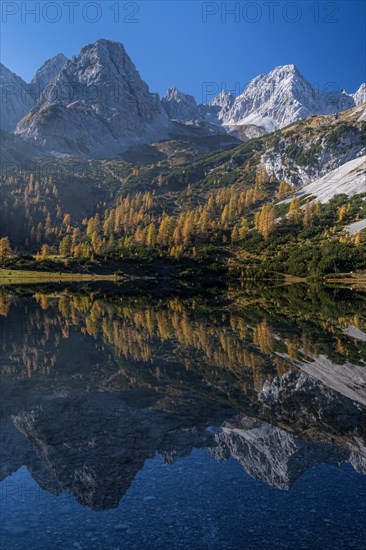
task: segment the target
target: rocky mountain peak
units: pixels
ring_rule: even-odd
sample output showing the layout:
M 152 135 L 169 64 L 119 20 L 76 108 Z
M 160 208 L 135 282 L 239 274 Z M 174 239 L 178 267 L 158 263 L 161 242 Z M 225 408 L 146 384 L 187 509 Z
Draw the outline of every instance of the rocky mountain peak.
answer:
M 278 66 L 273 69 L 269 74 L 272 75 L 276 74 L 283 75 L 289 74 L 290 75 L 298 76 L 302 76 L 298 68 L 293 64 L 285 64 L 287 65 Z
M 179 89 L 175 87 L 170 87 L 167 91 L 163 99 L 168 100 L 174 100 L 172 99 L 178 100 L 182 100 L 188 97 L 193 99 L 194 103 L 196 103 L 195 99 L 191 95 L 183 93 Z
M 224 108 L 231 107 L 233 104 L 235 100 L 235 95 L 234 93 L 223 90 L 224 91 L 221 91 L 219 95 L 212 99 L 209 104 L 211 106 L 219 106 Z
M 125 50 L 122 44 L 106 40 L 100 40 L 86 46 L 74 57 L 65 64 L 55 79 L 51 81 L 45 90 L 38 105 L 31 115 L 21 120 L 16 129 L 16 133 L 27 139 L 35 140 L 48 149 L 70 154 L 105 156 L 117 155 L 127 148 L 138 143 L 151 140 L 165 135 L 170 122 L 160 105 L 158 97 L 150 92 Z
M 228 126 L 241 125 L 257 125 L 267 131 L 272 131 L 285 126 L 297 120 L 316 114 L 330 114 L 353 107 L 356 103 L 351 95 L 340 91 L 321 91 L 311 85 L 303 76 L 294 64 L 279 66 L 266 75 L 261 75 L 253 79 L 244 90 L 242 94 L 236 98 L 232 108 L 222 117 L 223 123 Z
M 193 96 L 173 87 L 169 89 L 161 101 L 157 94 L 151 93 L 121 43 L 104 39 L 85 46 L 70 61 L 61 53 L 46 61 L 37 72 L 29 85 L 1 65 L 2 113 L 1 127 L 8 131 L 14 131 L 23 138 L 45 148 L 47 153 L 59 153 L 89 156 L 117 156 L 130 147 L 166 138 L 176 132 L 190 133 L 193 127 L 205 128 L 210 133 L 223 134 L 227 132 L 236 135 L 244 140 L 281 128 L 300 119 L 319 114 L 332 114 L 349 109 L 366 101 L 366 83 L 354 94 L 336 90 L 321 90 L 307 81 L 294 64 L 279 65 L 267 74 L 261 74 L 251 80 L 239 96 L 223 91 L 208 104 L 198 104 Z M 14 94 L 10 89 L 21 91 Z M 9 97 L 4 101 L 4 93 Z
M 43 92 L 50 82 L 57 76 L 68 60 L 64 54 L 60 53 L 49 59 L 39 68 L 30 83 L 34 88 L 37 100 L 41 96 Z
M 162 104 L 169 117 L 174 120 L 178 120 L 184 122 L 200 118 L 200 111 L 195 99 L 192 95 L 186 94 L 182 92 L 175 87 L 171 87 L 166 93 L 162 100 Z
M 122 44 L 118 42 L 101 39 L 94 43 L 84 46 L 78 55 L 74 56 L 72 60 L 77 66 L 81 68 L 89 63 L 92 67 L 93 71 L 86 71 L 86 76 L 102 76 L 103 73 L 112 72 L 108 77 L 123 73 L 123 70 L 133 69 L 137 72 L 135 67 Z

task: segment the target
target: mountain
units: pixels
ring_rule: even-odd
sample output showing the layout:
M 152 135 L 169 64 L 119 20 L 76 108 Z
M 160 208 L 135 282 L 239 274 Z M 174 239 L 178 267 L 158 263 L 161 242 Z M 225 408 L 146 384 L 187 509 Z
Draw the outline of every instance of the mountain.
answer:
M 186 122 L 196 120 L 204 120 L 208 122 L 220 125 L 223 117 L 230 109 L 233 105 L 235 100 L 235 95 L 230 92 L 223 91 L 207 104 L 198 104 L 192 95 L 186 94 L 173 87 L 168 90 L 162 99 L 162 103 L 168 115 L 171 119 L 178 120 L 182 122 Z
M 173 87 L 168 90 L 166 94 L 162 99 L 162 104 L 170 119 L 177 120 L 184 122 L 201 118 L 201 113 L 194 97 L 188 94 L 181 93 L 177 88 Z
M 293 122 L 317 114 L 329 114 L 347 110 L 366 101 L 366 84 L 362 84 L 356 93 L 350 94 L 344 91 L 322 92 L 315 88 L 304 78 L 295 65 L 278 66 L 268 74 L 255 77 L 237 98 L 232 93 L 224 91 L 207 104 L 198 104 L 193 96 L 182 92 L 175 87 L 170 88 L 162 99 L 150 92 L 121 43 L 101 39 L 84 47 L 79 54 L 69 60 L 61 53 L 43 63 L 29 85 L 2 66 L 2 89 L 8 97 L 2 104 L 2 129 L 13 131 L 25 140 L 44 148 L 45 153 L 100 158 L 120 158 L 123 153 L 136 146 L 169 139 L 191 139 L 193 144 L 199 132 L 199 140 L 228 133 L 243 141 L 261 136 L 265 133 L 282 128 Z M 19 92 L 9 93 L 9 88 Z
M 222 91 L 219 95 L 212 99 L 209 104 L 201 106 L 201 111 L 205 119 L 213 123 L 221 125 L 223 118 L 226 114 L 232 107 L 235 101 L 235 95 L 230 92 Z
M 47 157 L 43 149 L 35 143 L 28 142 L 19 136 L 17 136 L 10 132 L 0 129 L 1 152 L 0 161 L 3 165 L 3 173 L 5 174 L 9 168 L 9 170 L 15 169 L 20 163 L 23 169 L 27 167 L 35 166 L 34 159 L 38 157 Z
M 302 199 L 317 197 L 322 203 L 329 202 L 336 194 L 347 193 L 349 197 L 366 192 L 364 160 L 366 154 L 365 139 L 366 106 L 362 105 L 336 115 L 320 115 L 307 118 L 275 132 L 241 143 L 229 134 L 204 136 L 200 127 L 193 124 L 181 125 L 188 132 L 185 138 L 166 140 L 134 147 L 122 154 L 120 160 L 72 159 L 72 176 L 70 177 L 70 158 L 43 158 L 40 146 L 4 131 L 2 137 L 1 162 L 7 163 L 7 178 L 0 186 L 0 203 L 4 204 L 0 218 L 0 234 L 8 235 L 14 246 L 36 246 L 34 226 L 46 227 L 47 213 L 51 215 L 55 229 L 59 224 L 60 212 L 70 214 L 74 225 L 82 228 L 82 219 L 98 213 L 102 219 L 105 213 L 100 204 L 107 199 L 106 209 L 114 207 L 117 193 L 124 197 L 127 193 L 157 193 L 154 218 L 158 227 L 160 211 L 176 217 L 183 207 L 190 208 L 206 203 L 209 196 L 223 191 L 245 193 L 255 185 L 257 170 L 265 168 L 268 179 L 264 187 L 266 200 L 278 202 L 294 192 Z M 52 193 L 52 187 L 38 196 L 29 196 L 27 176 L 18 177 L 14 163 L 21 162 L 23 171 L 34 172 L 34 158 L 41 174 L 52 175 L 58 193 Z M 356 216 L 344 220 L 345 226 L 366 217 L 360 210 Z M 287 194 L 276 196 L 282 181 L 289 185 Z M 214 215 L 217 222 L 221 223 L 221 212 L 219 208 Z M 245 210 L 239 210 L 240 216 L 249 214 L 251 209 L 249 205 Z M 288 208 L 283 204 L 278 206 L 282 213 Z M 10 176 L 16 176 L 16 186 Z M 190 187 L 192 195 L 187 194 Z
M 0 63 L 0 81 L 1 107 L 0 128 L 10 132 L 14 130 L 18 121 L 32 109 L 35 105 L 35 97 L 31 89 L 24 80 L 8 69 L 4 65 Z
M 350 94 L 344 91 L 321 91 L 310 84 L 303 76 L 295 65 L 291 64 L 277 67 L 267 75 L 262 74 L 253 79 L 237 98 L 232 92 L 223 91 L 209 103 L 198 105 L 193 96 L 181 92 L 175 88 L 170 88 L 162 100 L 163 105 L 170 118 L 184 122 L 201 118 L 211 123 L 222 125 L 229 132 L 244 140 L 250 139 L 271 131 L 279 129 L 295 121 L 318 114 L 332 114 L 349 109 L 362 103 L 366 102 L 366 84 L 362 84 L 356 94 Z
M 225 115 L 232 107 L 235 101 L 235 95 L 230 92 L 222 91 L 219 95 L 214 98 L 209 104 L 210 107 L 218 107 L 218 119 L 222 119 Z
M 209 449 L 210 454 L 219 461 L 235 458 L 249 475 L 279 489 L 288 490 L 299 477 L 307 470 L 315 465 L 327 463 L 338 466 L 342 462 L 350 459 L 350 453 L 344 449 L 324 442 L 313 442 L 305 441 L 279 428 L 266 423 L 262 423 L 242 415 L 233 422 L 226 422 L 219 433 L 215 435 L 217 446 Z
M 337 171 L 343 165 L 366 154 L 365 130 L 366 112 L 366 105 L 361 105 L 348 110 L 331 115 L 320 115 L 309 117 L 294 123 L 288 127 L 274 133 L 263 136 L 261 161 L 265 166 L 268 174 L 293 185 L 307 185 L 334 171 L 334 178 L 327 179 L 321 182 L 322 189 L 328 186 L 327 201 L 336 194 L 338 189 L 342 188 L 345 172 L 339 172 L 340 179 L 338 183 Z M 362 179 L 353 188 L 363 192 L 363 184 Z
M 223 91 L 207 104 L 198 104 L 192 95 L 186 94 L 173 87 L 168 90 L 162 100 L 162 104 L 168 115 L 171 119 L 183 122 L 203 120 L 220 126 L 223 118 L 233 105 L 235 100 L 234 93 Z
M 297 120 L 316 114 L 329 114 L 345 110 L 355 106 L 355 99 L 344 91 L 322 92 L 315 88 L 304 78 L 295 65 L 291 64 L 277 67 L 267 75 L 262 74 L 252 80 L 245 89 L 242 94 L 237 97 L 231 109 L 221 116 L 222 123 L 227 126 L 249 124 L 258 126 L 269 132 L 283 127 Z
M 172 124 L 162 107 L 157 95 L 150 93 L 147 85 L 141 78 L 136 68 L 120 43 L 104 40 L 99 40 L 93 44 L 85 46 L 80 53 L 65 64 L 59 73 L 44 91 L 37 106 L 17 124 L 16 133 L 29 140 L 33 140 L 47 149 L 58 153 L 91 156 L 118 156 L 121 152 L 138 143 L 148 142 L 166 136 Z
M 8 69 L 2 64 L 0 64 L 1 113 L 1 121 L 0 128 L 9 132 L 15 130 L 17 123 L 28 113 L 34 108 L 42 92 L 53 79 L 60 71 L 68 59 L 63 54 L 59 54 L 54 57 L 46 61 L 38 70 L 29 84 Z
M 355 94 L 353 94 L 353 98 L 355 102 L 356 105 L 359 105 L 366 102 L 366 83 L 363 83 L 359 88 Z
M 30 83 L 35 88 L 35 92 L 37 101 L 41 95 L 50 82 L 54 79 L 65 65 L 68 60 L 66 56 L 61 53 L 57 55 L 45 61 L 45 62 L 37 71 Z

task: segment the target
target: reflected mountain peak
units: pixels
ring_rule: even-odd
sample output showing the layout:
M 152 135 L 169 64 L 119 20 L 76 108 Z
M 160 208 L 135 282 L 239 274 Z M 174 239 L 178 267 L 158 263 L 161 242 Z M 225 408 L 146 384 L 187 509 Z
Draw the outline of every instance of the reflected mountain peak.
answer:
M 266 423 L 252 425 L 253 419 L 240 418 L 239 422 L 234 424 L 226 423 L 221 433 L 215 436 L 218 447 L 209 451 L 218 460 L 232 457 L 236 459 L 248 474 L 256 479 L 261 480 L 278 489 L 289 489 L 298 478 L 308 469 L 316 465 L 325 463 L 337 465 L 349 459 L 350 452 L 332 444 L 315 442 L 307 442 L 281 429 Z
M 351 323 L 365 331 L 365 296 L 345 292 L 335 305 L 333 294 L 321 289 L 317 295 L 299 286 L 294 293 L 293 288 L 253 290 L 233 300 L 229 296 L 146 298 L 94 291 L 0 292 L 0 334 L 7 333 L 7 338 L 0 340 L 3 408 L 3 441 L 1 463 L 4 479 L 25 464 L 40 487 L 53 494 L 71 493 L 80 504 L 95 510 L 116 509 L 150 459 L 160 455 L 164 463 L 173 467 L 180 460 L 190 458 L 195 449 L 205 450 L 217 461 L 234 458 L 251 477 L 278 489 L 290 489 L 306 471 L 320 464 L 339 465 L 350 461 L 357 472 L 365 473 L 366 454 L 365 433 L 365 342 L 346 332 Z

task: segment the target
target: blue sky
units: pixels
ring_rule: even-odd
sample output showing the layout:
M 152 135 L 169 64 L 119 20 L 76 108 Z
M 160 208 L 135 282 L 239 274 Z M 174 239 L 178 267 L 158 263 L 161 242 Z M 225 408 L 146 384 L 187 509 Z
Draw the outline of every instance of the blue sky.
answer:
M 104 0 L 97 2 L 79 0 L 70 5 L 63 0 L 22 2 L 1 0 L 2 16 L 1 62 L 28 81 L 44 60 L 60 52 L 70 57 L 78 52 L 82 46 L 99 38 L 117 40 L 123 43 L 128 53 L 152 91 L 164 94 L 167 88 L 174 85 L 183 91 L 194 95 L 198 101 L 209 100 L 220 88 L 239 91 L 250 79 L 279 65 L 294 63 L 309 81 L 322 89 L 344 89 L 353 93 L 366 78 L 365 55 L 366 16 L 365 1 L 353 0 L 329 2 L 324 0 L 283 1 L 279 0 L 214 2 L 188 1 L 154 1 Z

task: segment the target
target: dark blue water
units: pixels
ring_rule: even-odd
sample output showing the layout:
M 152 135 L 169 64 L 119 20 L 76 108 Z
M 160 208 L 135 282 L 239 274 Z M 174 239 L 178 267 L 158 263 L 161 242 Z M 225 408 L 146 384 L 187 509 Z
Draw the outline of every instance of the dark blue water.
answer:
M 356 323 L 359 331 L 366 333 L 366 318 L 354 314 L 356 301 L 332 302 L 332 295 L 311 302 L 317 309 L 301 316 L 296 297 L 293 315 L 289 295 L 284 316 L 279 297 L 277 311 L 263 305 L 224 309 L 208 301 L 186 303 L 176 298 L 167 302 L 67 293 L 38 294 L 3 295 L 0 319 L 0 364 L 1 370 L 0 467 L 1 550 L 114 549 L 341 550 L 366 548 L 366 392 L 366 342 L 344 335 L 344 329 Z M 362 311 L 363 297 L 356 296 Z
M 201 450 L 194 450 L 188 458 L 181 459 L 172 465 L 164 464 L 160 456 L 147 461 L 115 511 L 94 512 L 77 503 L 73 497 L 63 492 L 58 498 L 39 488 L 25 468 L 21 469 L 1 483 L 2 548 L 29 549 L 70 548 L 142 548 L 209 548 L 226 549 L 259 548 L 263 549 L 286 548 L 323 548 L 328 549 L 365 548 L 366 488 L 366 477 L 358 474 L 349 464 L 338 467 L 321 465 L 308 470 L 287 492 L 273 488 L 248 476 L 233 458 L 220 464 Z

